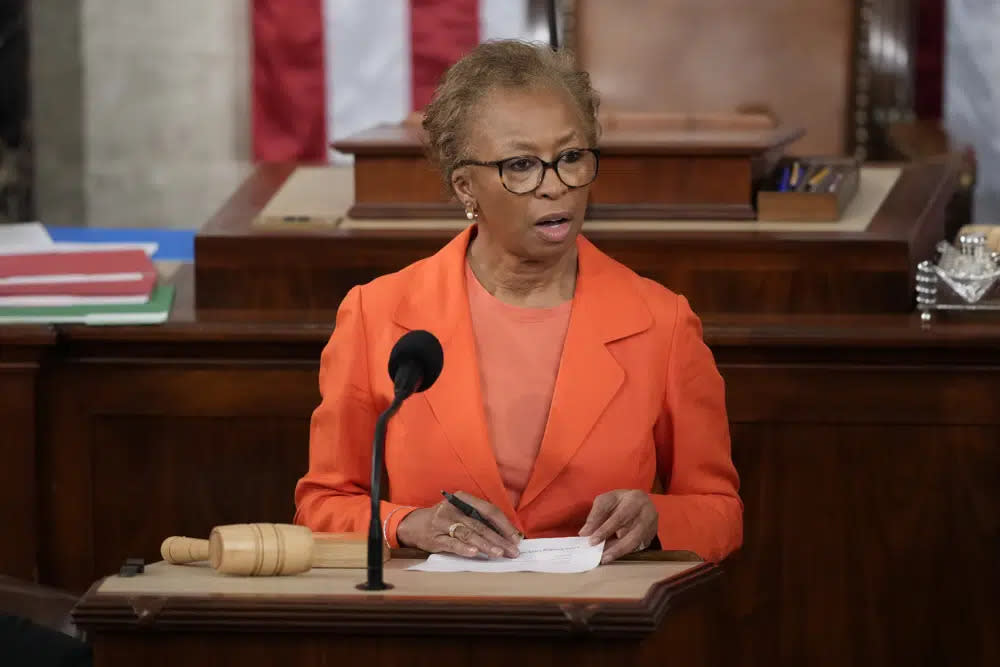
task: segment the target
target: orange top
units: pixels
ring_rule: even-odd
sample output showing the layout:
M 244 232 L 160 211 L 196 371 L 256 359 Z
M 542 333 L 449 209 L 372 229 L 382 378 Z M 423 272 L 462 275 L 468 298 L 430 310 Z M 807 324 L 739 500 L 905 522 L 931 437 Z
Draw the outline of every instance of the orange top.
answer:
M 531 475 L 544 433 L 556 380 L 571 309 L 571 300 L 552 308 L 525 308 L 504 303 L 489 293 L 480 283 L 466 262 L 466 281 L 489 436 L 501 477 L 512 504 L 516 508 Z
M 392 347 L 405 332 L 423 328 L 438 337 L 444 351 L 444 368 L 433 386 L 407 399 L 387 426 L 385 453 L 386 478 L 379 511 L 390 546 L 397 546 L 396 527 L 412 508 L 436 506 L 442 490 L 467 491 L 497 506 L 524 535 L 531 538 L 577 535 L 598 495 L 616 489 L 645 489 L 658 511 L 658 536 L 663 550 L 691 550 L 709 561 L 723 558 L 741 545 L 743 529 L 739 479 L 731 458 L 724 382 L 702 337 L 701 323 L 683 297 L 615 262 L 581 235 L 577 240 L 578 270 L 570 317 L 545 429 L 530 476 L 515 509 L 507 492 L 490 441 L 466 283 L 466 255 L 473 229 L 469 227 L 432 256 L 349 291 L 338 311 L 335 328 L 322 354 L 319 373 L 320 402 L 311 419 L 308 471 L 295 487 L 296 522 L 319 532 L 368 532 L 372 437 L 378 415 L 388 407 L 394 394 L 386 364 Z M 664 491 L 652 492 L 658 478 Z

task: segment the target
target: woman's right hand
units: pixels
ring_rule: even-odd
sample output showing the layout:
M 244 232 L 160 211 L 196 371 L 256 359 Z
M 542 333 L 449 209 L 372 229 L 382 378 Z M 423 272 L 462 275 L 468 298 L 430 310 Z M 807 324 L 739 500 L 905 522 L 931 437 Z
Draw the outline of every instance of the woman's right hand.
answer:
M 520 534 L 500 509 L 488 502 L 463 492 L 454 494 L 473 507 L 504 534 L 498 534 L 481 522 L 467 516 L 445 499 L 433 507 L 414 510 L 398 524 L 396 534 L 397 540 L 402 546 L 414 547 L 430 553 L 446 552 L 468 557 L 474 557 L 481 553 L 494 559 L 504 556 L 513 558 L 519 554 L 517 544 L 520 540 Z

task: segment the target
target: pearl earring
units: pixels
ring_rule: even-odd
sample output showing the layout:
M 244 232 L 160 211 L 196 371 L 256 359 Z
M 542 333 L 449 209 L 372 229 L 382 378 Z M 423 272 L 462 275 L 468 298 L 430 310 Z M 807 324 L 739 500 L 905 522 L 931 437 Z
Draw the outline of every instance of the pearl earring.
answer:
M 467 205 L 466 214 L 467 219 L 471 221 L 478 218 L 478 214 L 475 209 L 475 203 Z

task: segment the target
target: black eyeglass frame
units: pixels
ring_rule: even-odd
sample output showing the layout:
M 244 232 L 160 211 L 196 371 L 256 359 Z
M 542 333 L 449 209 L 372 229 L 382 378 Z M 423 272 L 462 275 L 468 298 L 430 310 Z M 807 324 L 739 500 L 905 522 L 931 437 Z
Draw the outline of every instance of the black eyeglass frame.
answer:
M 587 186 L 595 181 L 599 172 L 600 158 L 600 148 L 571 148 L 563 151 L 551 161 L 545 161 L 541 157 L 533 155 L 519 155 L 491 161 L 462 160 L 455 164 L 455 169 L 466 166 L 473 166 L 496 167 L 502 185 L 509 192 L 516 195 L 527 195 L 535 191 L 544 182 L 546 170 L 551 168 L 559 179 L 567 188 L 574 189 Z M 534 159 L 542 164 L 542 171 L 537 184 L 532 188 L 524 192 L 515 192 L 508 187 L 503 176 L 503 164 L 518 159 Z M 581 185 L 568 185 L 558 171 L 558 163 L 566 154 L 574 152 L 588 152 L 593 154 L 595 159 L 594 175 L 589 182 Z

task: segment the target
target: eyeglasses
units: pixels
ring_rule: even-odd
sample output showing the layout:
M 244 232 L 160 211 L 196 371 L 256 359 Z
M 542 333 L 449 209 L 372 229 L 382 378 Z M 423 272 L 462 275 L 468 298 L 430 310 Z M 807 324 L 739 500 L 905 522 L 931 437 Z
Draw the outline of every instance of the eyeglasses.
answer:
M 569 188 L 578 188 L 588 185 L 594 181 L 598 173 L 599 149 L 589 149 L 574 148 L 562 152 L 550 163 L 536 156 L 526 155 L 507 158 L 495 161 L 486 161 L 464 160 L 457 163 L 456 168 L 464 166 L 496 166 L 504 188 L 514 194 L 528 194 L 537 189 L 543 181 L 547 169 L 552 168 L 561 182 Z

